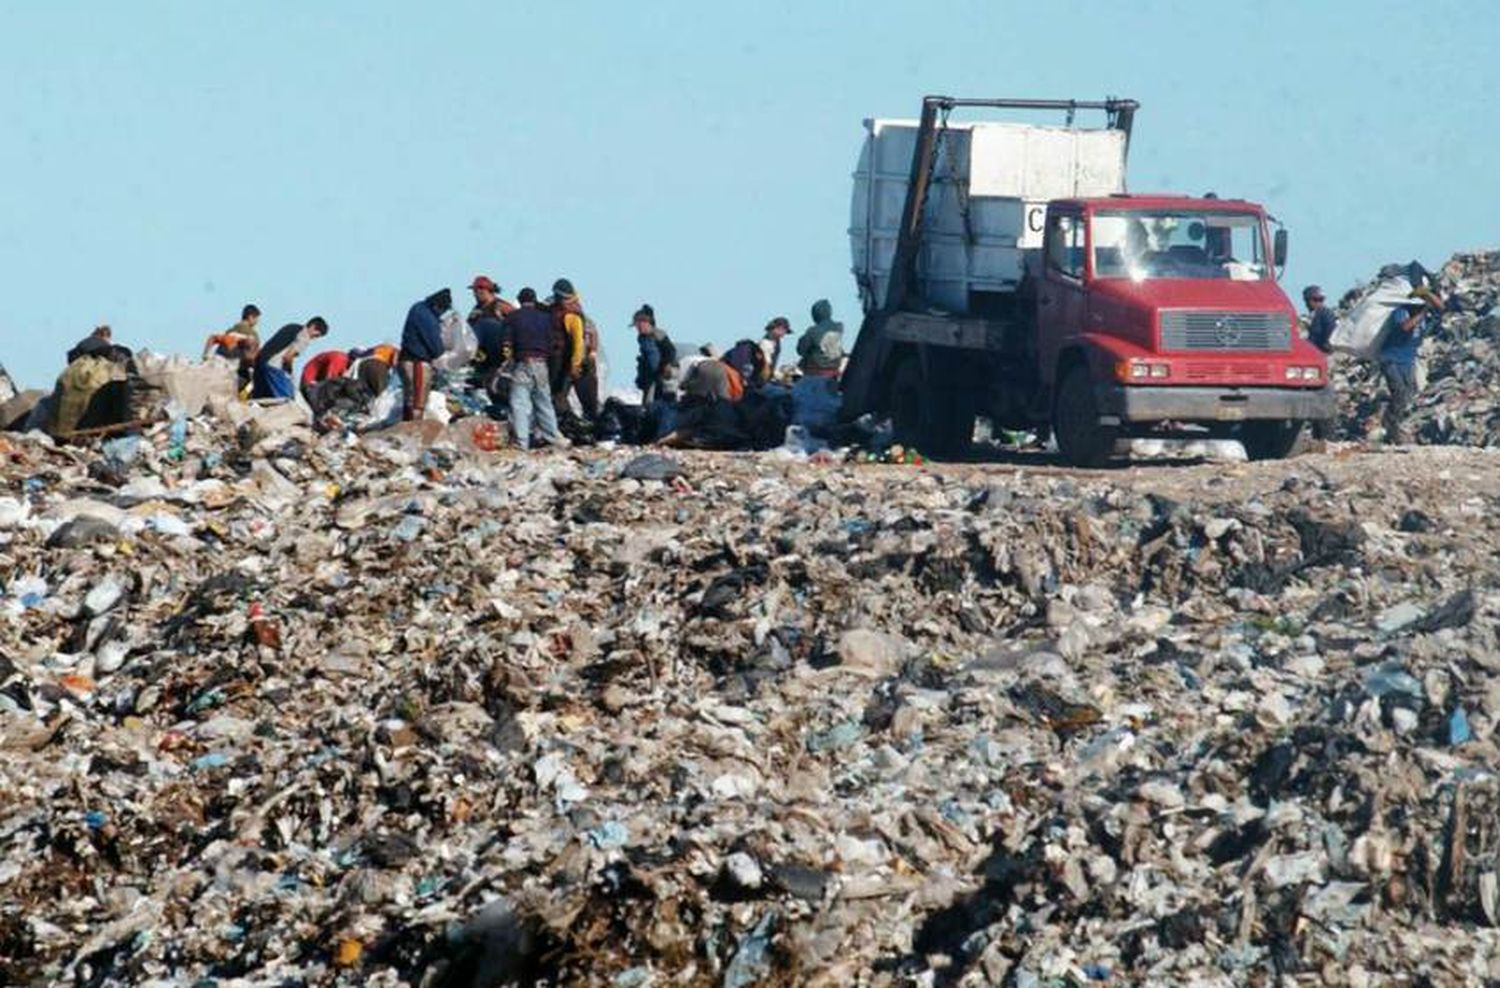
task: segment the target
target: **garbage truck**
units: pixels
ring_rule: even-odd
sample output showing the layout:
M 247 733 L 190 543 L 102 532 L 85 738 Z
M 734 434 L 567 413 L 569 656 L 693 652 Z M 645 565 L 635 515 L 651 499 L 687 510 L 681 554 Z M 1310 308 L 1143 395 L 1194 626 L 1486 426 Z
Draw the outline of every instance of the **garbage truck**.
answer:
M 1325 356 L 1303 337 L 1295 308 L 1278 283 L 1287 254 L 1287 234 L 1258 203 L 1213 195 L 1139 194 L 1127 191 L 1126 166 L 1137 101 L 962 99 L 929 95 L 917 121 L 869 119 L 854 179 L 850 229 L 853 269 L 865 314 L 843 378 L 842 418 L 889 417 L 899 440 L 937 457 L 956 457 L 970 448 L 977 416 L 985 416 L 999 429 L 1051 434 L 1064 460 L 1079 466 L 1102 466 L 1131 437 L 1189 432 L 1240 439 L 1252 459 L 1280 458 L 1291 453 L 1306 423 L 1335 414 Z M 1065 117 L 1059 125 L 952 119 L 952 110 L 974 108 L 1007 111 L 1049 111 Z M 1080 126 L 1083 113 L 1104 115 L 1101 126 Z

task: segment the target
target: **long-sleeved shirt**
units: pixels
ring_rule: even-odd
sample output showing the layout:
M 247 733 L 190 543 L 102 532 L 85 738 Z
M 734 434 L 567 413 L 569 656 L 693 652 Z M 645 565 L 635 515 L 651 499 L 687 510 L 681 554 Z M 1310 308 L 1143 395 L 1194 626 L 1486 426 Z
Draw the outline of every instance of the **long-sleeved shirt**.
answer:
M 1336 318 L 1331 309 L 1325 305 L 1321 305 L 1310 315 L 1308 339 L 1316 347 L 1326 353 L 1331 352 L 1329 341 L 1336 325 Z
M 548 360 L 551 354 L 553 322 L 550 315 L 530 305 L 524 305 L 504 319 L 503 349 L 507 360 Z
M 666 373 L 668 362 L 667 347 L 663 346 L 663 342 L 668 340 L 666 333 L 658 328 L 649 334 L 638 337 L 637 370 L 635 384 L 649 402 L 655 395 L 659 385 Z
M 312 334 L 301 324 L 289 323 L 280 328 L 260 349 L 255 362 L 257 366 L 267 366 L 279 358 L 283 366 L 290 368 L 296 357 L 312 338 Z
M 403 361 L 430 362 L 442 356 L 445 351 L 442 336 L 441 320 L 424 299 L 412 305 L 408 311 L 402 334 L 400 356 Z

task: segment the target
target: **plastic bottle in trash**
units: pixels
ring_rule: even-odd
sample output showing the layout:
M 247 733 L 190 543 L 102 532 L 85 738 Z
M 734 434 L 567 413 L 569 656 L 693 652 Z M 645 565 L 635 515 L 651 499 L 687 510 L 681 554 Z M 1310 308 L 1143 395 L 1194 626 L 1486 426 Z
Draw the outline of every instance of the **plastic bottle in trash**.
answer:
M 180 415 L 172 420 L 169 433 L 169 445 L 167 454 L 168 458 L 174 461 L 179 461 L 184 458 L 186 451 L 187 422 L 185 416 Z

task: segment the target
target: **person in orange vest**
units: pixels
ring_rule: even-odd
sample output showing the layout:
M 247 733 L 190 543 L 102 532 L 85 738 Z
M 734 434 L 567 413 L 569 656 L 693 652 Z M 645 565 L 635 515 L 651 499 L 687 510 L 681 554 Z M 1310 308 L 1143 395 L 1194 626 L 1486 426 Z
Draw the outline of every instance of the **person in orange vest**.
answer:
M 745 396 L 745 378 L 736 367 L 725 358 L 711 358 L 699 361 L 690 367 L 682 383 L 681 390 L 686 403 L 738 402 Z

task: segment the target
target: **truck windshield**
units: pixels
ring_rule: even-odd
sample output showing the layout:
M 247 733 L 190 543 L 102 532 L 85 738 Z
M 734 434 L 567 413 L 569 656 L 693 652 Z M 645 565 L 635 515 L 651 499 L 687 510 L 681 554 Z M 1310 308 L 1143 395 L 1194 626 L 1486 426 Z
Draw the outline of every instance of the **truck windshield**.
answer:
M 1107 211 L 1093 215 L 1092 236 L 1094 275 L 1099 278 L 1128 278 L 1135 281 L 1163 279 L 1209 279 L 1262 280 L 1270 277 L 1263 253 L 1260 218 L 1257 214 L 1196 211 Z

